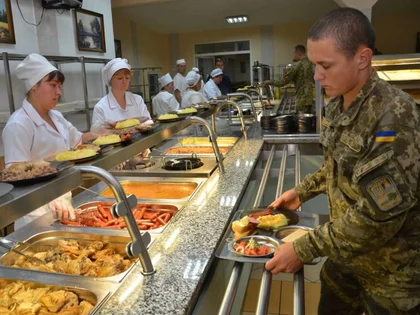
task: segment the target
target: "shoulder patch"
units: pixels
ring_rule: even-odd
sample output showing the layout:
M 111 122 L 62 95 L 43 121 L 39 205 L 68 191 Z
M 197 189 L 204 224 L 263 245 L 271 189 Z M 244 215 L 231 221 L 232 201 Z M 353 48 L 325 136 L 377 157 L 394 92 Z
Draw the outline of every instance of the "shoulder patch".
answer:
M 376 203 L 379 209 L 383 211 L 387 211 L 393 208 L 398 205 L 402 202 L 402 198 L 393 179 L 389 176 L 384 176 L 374 180 L 367 185 L 366 189 L 368 193 Z
M 395 141 L 396 133 L 395 131 L 380 131 L 382 132 L 377 132 L 376 135 L 375 142 L 381 142 L 379 143 L 388 142 L 393 142 Z
M 358 178 L 378 166 L 382 164 L 394 155 L 393 149 L 388 151 L 382 154 L 365 164 L 356 169 L 354 172 L 355 177 Z

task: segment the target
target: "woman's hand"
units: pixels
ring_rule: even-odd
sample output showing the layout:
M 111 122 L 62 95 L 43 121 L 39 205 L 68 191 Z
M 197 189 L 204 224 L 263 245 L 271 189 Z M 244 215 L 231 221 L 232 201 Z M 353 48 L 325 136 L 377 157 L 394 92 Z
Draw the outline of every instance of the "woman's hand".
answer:
M 69 201 L 62 197 L 59 197 L 49 203 L 49 207 L 53 213 L 54 217 L 60 220 L 69 220 L 73 221 L 76 219 L 75 212 L 75 211 L 70 201 Z
M 269 208 L 273 208 L 277 209 L 284 208 L 288 210 L 297 210 L 302 204 L 302 202 L 300 201 L 295 189 L 292 189 L 285 192 L 277 199 L 269 205 Z

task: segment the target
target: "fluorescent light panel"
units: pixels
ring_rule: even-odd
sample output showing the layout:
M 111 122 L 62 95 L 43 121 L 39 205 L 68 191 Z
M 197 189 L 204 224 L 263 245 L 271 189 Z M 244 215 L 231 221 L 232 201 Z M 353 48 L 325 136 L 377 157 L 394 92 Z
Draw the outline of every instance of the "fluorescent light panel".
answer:
M 244 23 L 248 21 L 248 17 L 246 16 L 234 16 L 230 17 L 226 17 L 226 20 L 229 24 Z

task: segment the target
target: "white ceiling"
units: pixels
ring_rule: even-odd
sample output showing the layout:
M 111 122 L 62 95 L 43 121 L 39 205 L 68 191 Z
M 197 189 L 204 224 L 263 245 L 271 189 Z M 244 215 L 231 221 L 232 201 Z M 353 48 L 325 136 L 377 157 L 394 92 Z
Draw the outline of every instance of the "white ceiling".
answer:
M 327 12 L 338 7 L 334 0 L 112 0 L 113 9 L 133 21 L 160 33 L 169 34 L 216 29 L 279 24 L 304 21 L 313 21 Z M 374 13 L 420 12 L 420 0 L 379 0 L 373 9 Z M 225 21 L 225 17 L 236 15 L 249 15 L 249 22 L 241 25 L 230 25 Z

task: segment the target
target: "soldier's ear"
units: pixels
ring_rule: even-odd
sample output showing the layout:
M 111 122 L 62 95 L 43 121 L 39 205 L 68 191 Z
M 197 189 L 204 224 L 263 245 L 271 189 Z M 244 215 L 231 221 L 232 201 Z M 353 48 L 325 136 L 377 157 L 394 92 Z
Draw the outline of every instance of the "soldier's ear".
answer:
M 357 52 L 358 58 L 358 65 L 360 70 L 364 70 L 365 69 L 371 65 L 371 61 L 373 54 L 372 50 L 370 48 L 366 47 L 360 47 L 358 53 Z

